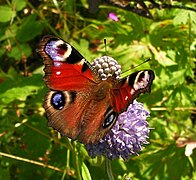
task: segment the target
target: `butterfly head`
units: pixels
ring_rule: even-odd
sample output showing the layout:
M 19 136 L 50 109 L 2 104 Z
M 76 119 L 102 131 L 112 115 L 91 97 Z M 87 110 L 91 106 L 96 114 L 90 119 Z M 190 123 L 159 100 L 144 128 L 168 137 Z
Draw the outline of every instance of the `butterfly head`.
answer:
M 93 63 L 92 64 L 93 69 L 98 75 L 101 79 L 101 80 L 105 80 L 109 78 L 109 77 L 113 77 L 113 78 L 118 80 L 120 79 L 121 71 L 121 67 L 116 60 L 111 57 L 108 56 L 104 56 L 99 58 L 94 59 Z

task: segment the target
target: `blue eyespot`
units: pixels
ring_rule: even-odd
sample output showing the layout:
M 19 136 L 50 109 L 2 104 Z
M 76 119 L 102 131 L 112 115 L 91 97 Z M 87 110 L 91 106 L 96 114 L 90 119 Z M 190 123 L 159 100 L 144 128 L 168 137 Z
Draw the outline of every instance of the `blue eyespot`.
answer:
M 102 125 L 104 129 L 105 128 L 106 128 L 113 124 L 116 120 L 118 115 L 117 114 L 116 112 L 112 111 L 112 109 L 108 109 L 106 112 L 105 117 L 105 119 Z
M 53 93 L 51 100 L 51 104 L 55 109 L 59 110 L 63 109 L 63 108 L 65 104 L 65 98 L 64 94 L 60 91 Z

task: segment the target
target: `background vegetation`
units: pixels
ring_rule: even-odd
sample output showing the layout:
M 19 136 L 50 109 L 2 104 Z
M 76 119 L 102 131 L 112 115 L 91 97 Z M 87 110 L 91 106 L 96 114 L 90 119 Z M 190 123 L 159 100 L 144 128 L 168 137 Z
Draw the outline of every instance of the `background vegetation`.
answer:
M 116 59 L 122 66 L 124 71 L 129 68 L 137 65 L 150 57 L 151 61 L 137 68 L 142 69 L 149 68 L 153 69 L 156 75 L 151 94 L 142 95 L 137 101 L 143 102 L 152 114 L 148 120 L 152 128 L 149 140 L 150 144 L 145 146 L 139 156 L 132 157 L 126 162 L 120 159 L 111 162 L 114 179 L 185 179 L 196 179 L 195 165 L 196 161 L 196 151 L 190 152 L 196 145 L 196 133 L 195 129 L 196 115 L 195 103 L 196 99 L 195 81 L 196 13 L 194 2 L 189 0 L 183 1 L 133 1 L 129 3 L 125 0 L 102 1 L 72 0 L 47 0 L 43 1 L 11 0 L 0 1 L 0 179 L 99 179 L 108 179 L 104 157 L 90 159 L 83 145 L 60 136 L 52 129 L 47 127 L 47 120 L 44 115 L 43 102 L 47 90 L 42 79 L 43 75 L 43 67 L 42 60 L 36 51 L 39 42 L 42 36 L 50 34 L 59 36 L 69 42 L 90 61 L 105 54 L 103 39 L 106 38 L 108 54 Z M 111 20 L 107 15 L 112 12 L 117 15 L 118 21 Z

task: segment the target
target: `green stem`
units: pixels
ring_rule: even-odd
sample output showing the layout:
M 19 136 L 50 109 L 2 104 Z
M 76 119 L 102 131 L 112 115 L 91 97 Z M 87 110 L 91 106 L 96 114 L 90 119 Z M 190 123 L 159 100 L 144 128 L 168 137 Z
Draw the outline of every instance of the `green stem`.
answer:
M 111 166 L 111 161 L 110 160 L 106 158 L 106 168 L 109 179 L 110 180 L 114 180 L 114 179 Z
M 70 170 L 70 149 L 67 149 L 67 153 L 66 166 L 64 170 L 63 174 L 61 178 L 61 180 L 64 180 L 67 173 L 67 170 Z
M 80 171 L 79 161 L 78 157 L 78 153 L 76 149 L 76 142 L 73 142 L 73 145 L 75 150 L 73 154 L 75 165 L 76 172 L 76 176 L 78 180 L 82 180 L 81 174 Z

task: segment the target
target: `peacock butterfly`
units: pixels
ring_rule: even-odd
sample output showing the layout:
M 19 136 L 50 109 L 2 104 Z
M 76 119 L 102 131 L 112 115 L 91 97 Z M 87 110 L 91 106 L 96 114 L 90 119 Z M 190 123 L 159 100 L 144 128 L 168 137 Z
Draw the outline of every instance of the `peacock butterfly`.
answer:
M 40 43 L 38 51 L 43 59 L 45 67 L 44 70 L 45 73 L 44 80 L 48 88 L 50 89 L 45 98 L 44 106 L 49 125 L 62 134 L 74 140 L 77 139 L 84 144 L 95 143 L 105 135 L 111 128 L 114 124 L 119 114 L 126 110 L 129 104 L 142 93 L 149 92 L 154 76 L 154 72 L 151 70 L 145 70 L 136 72 L 124 78 L 116 78 L 115 71 L 113 75 L 104 80 L 92 65 L 73 47 L 70 44 L 59 38 L 51 36 L 44 36 Z M 106 59 L 111 57 L 105 56 Z

